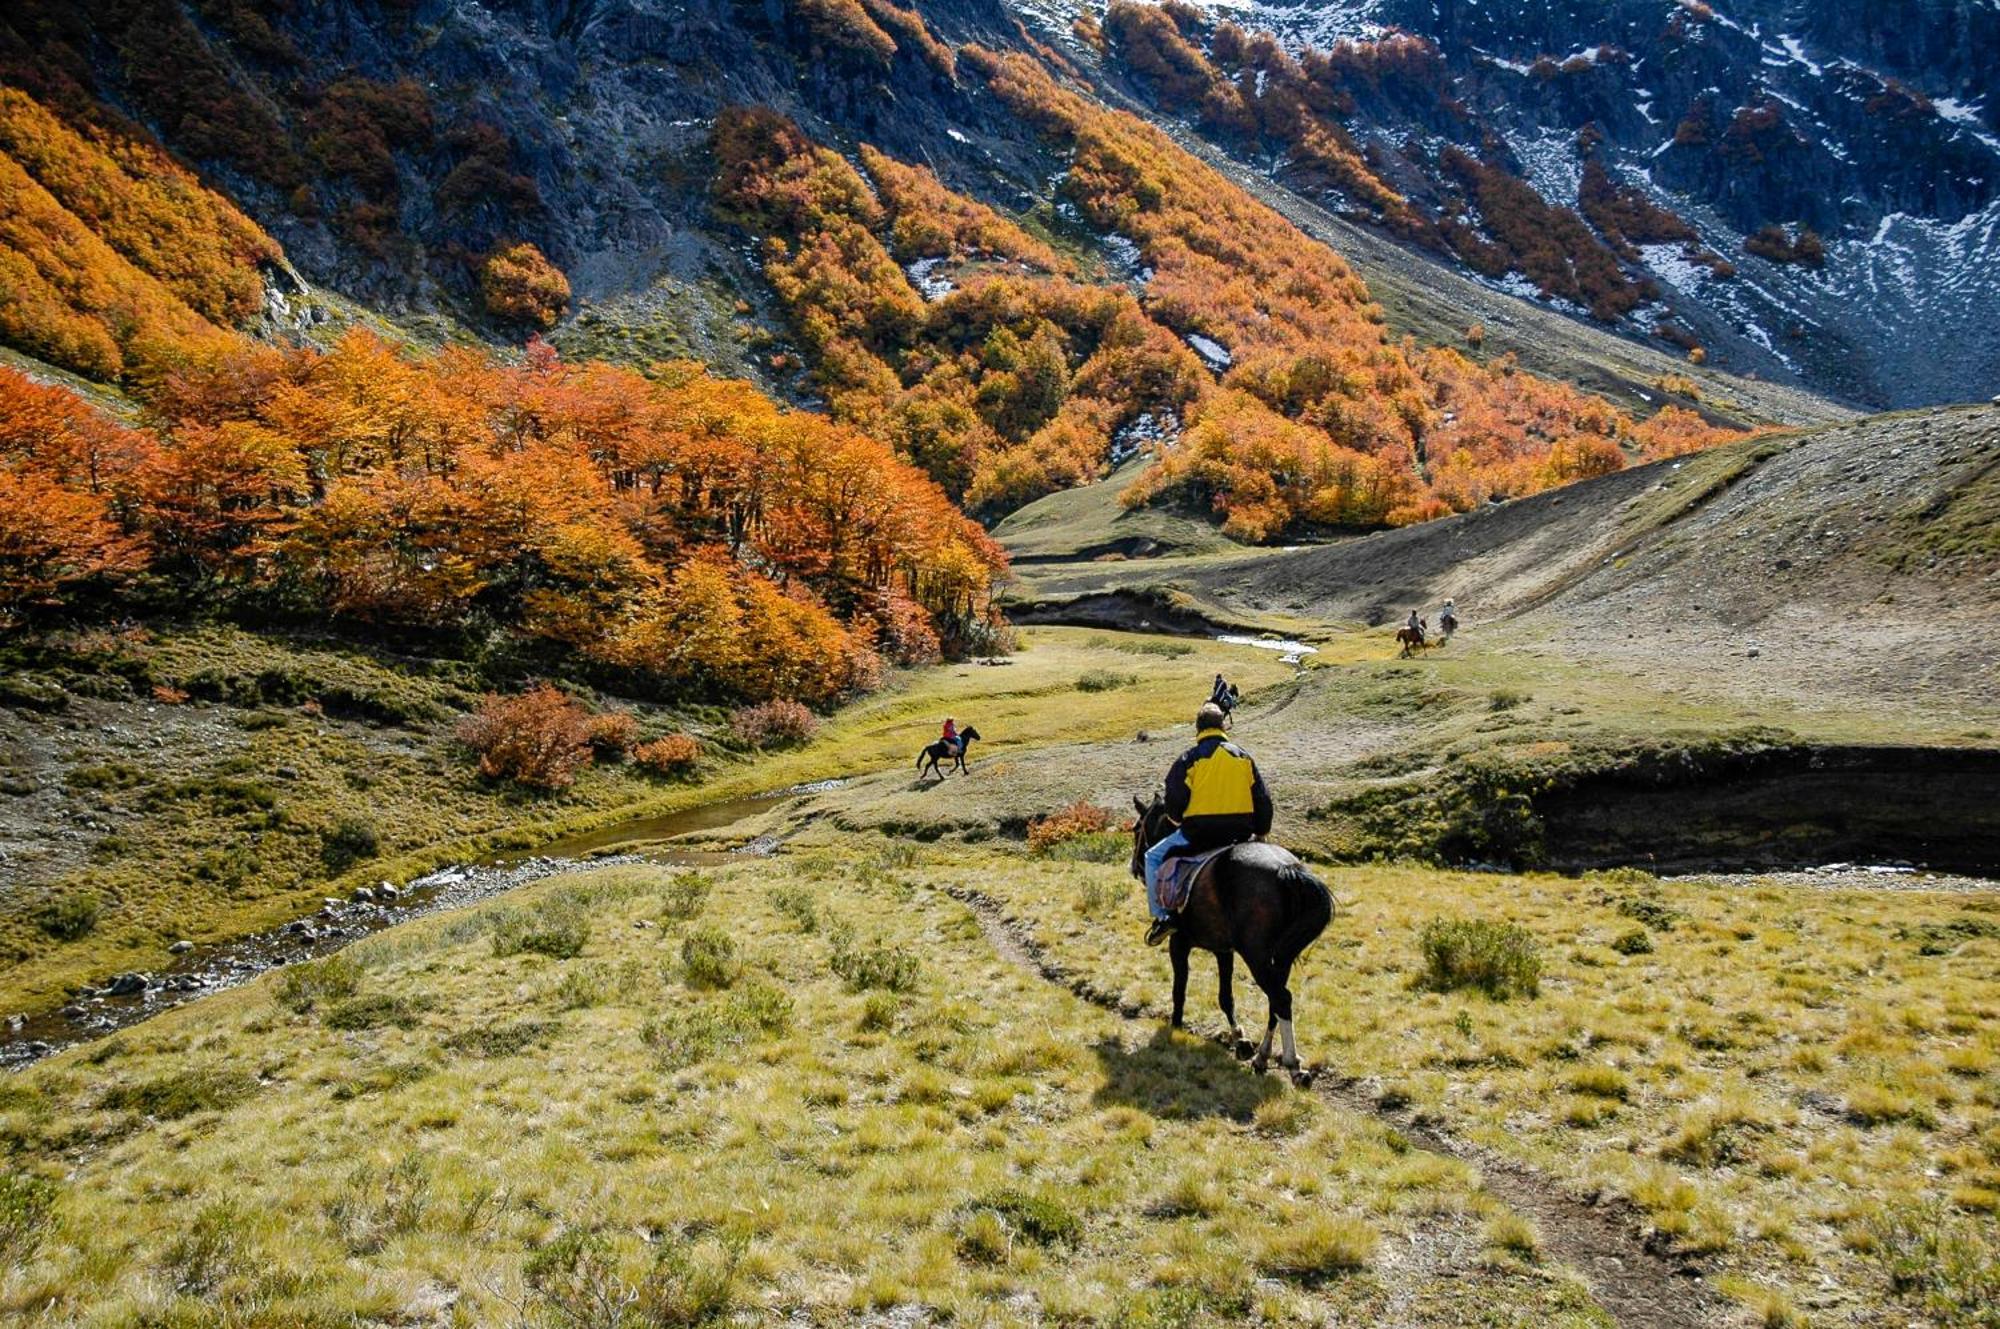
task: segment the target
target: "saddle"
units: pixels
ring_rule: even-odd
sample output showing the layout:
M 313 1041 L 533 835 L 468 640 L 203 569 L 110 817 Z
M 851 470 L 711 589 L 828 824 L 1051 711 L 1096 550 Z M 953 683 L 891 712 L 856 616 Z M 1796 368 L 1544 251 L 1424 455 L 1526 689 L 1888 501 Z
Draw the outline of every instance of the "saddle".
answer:
M 1193 853 L 1170 856 L 1162 863 L 1157 880 L 1157 892 L 1161 907 L 1171 913 L 1178 913 L 1188 902 L 1195 881 L 1204 867 L 1214 858 L 1236 846 L 1226 845 L 1217 848 Z

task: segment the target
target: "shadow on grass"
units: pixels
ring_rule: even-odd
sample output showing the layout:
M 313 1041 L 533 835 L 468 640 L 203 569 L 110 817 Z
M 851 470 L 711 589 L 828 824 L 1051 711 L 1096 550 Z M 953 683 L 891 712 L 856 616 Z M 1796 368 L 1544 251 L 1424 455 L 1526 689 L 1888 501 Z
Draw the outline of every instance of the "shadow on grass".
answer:
M 1247 1121 L 1261 1103 L 1286 1091 L 1278 1080 L 1253 1074 L 1221 1046 L 1184 1032 L 1177 1035 L 1163 1025 L 1146 1043 L 1131 1049 L 1110 1038 L 1093 1046 L 1107 1080 L 1092 1099 L 1097 1106 L 1133 1106 L 1161 1118 L 1188 1120 L 1217 1116 Z

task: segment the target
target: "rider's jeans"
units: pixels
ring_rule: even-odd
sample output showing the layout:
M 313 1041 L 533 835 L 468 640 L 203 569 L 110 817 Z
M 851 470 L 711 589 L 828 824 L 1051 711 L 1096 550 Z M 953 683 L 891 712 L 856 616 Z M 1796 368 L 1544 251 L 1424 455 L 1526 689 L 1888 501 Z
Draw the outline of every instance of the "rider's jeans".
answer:
M 1161 908 L 1158 899 L 1158 876 L 1165 859 L 1178 849 L 1188 846 L 1189 842 L 1181 829 L 1177 827 L 1171 833 L 1149 848 L 1144 855 L 1145 880 L 1149 910 L 1153 919 L 1162 919 L 1172 916 Z

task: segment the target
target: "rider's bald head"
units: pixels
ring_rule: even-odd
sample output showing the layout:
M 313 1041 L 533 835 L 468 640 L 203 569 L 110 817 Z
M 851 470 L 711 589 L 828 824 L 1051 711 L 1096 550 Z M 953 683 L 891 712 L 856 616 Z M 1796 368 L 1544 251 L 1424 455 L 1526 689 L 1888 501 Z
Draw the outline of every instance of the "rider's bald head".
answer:
M 1223 727 L 1226 717 L 1222 708 L 1216 704 L 1211 703 L 1202 705 L 1197 715 L 1196 724 L 1198 732 L 1213 729 L 1219 729 Z

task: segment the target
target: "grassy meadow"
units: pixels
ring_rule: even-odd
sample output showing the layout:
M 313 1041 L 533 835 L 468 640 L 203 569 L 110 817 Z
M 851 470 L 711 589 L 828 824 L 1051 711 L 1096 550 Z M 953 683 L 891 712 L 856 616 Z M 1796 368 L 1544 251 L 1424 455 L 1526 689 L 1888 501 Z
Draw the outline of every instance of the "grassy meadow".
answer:
M 1011 846 L 933 846 L 812 829 L 784 856 L 700 873 L 647 865 L 581 872 L 464 913 L 422 920 L 40 1064 L 0 1084 L 0 1143 L 9 1158 L 0 1313 L 19 1323 L 690 1325 L 742 1317 L 842 1324 L 876 1313 L 973 1323 L 1608 1323 L 1586 1286 L 1482 1180 L 1479 1156 L 1528 1165 L 1558 1189 L 1630 1202 L 1637 1223 L 1709 1274 L 1762 1324 L 1990 1323 L 2000 1171 L 2000 914 L 1990 896 L 1710 889 L 1640 876 L 1498 878 L 1391 868 L 1333 869 L 1341 913 L 1295 979 L 1303 1050 L 1349 1098 L 1255 1077 L 1213 1041 L 1212 972 L 1197 959 L 1189 1035 L 1165 1032 L 1166 964 L 1134 941 L 1144 912 L 1114 834 L 1074 842 L 1043 858 Z M 1438 917 L 1521 927 L 1511 959 L 1490 971 L 1435 971 L 1420 935 Z M 950 891 L 987 893 L 1019 934 L 1084 983 L 1084 997 L 1022 965 Z M 1426 1152 L 1398 1127 L 1412 1119 L 1466 1142 L 1464 1158 Z M 1247 1025 L 1263 1015 L 1254 989 L 1238 996 Z

